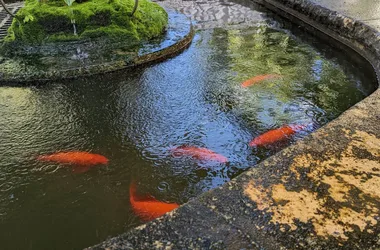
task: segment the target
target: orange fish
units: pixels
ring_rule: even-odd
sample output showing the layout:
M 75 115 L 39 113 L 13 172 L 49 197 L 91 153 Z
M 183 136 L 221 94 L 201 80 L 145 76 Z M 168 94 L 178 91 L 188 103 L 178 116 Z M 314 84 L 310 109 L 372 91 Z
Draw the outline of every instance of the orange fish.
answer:
M 240 85 L 245 88 L 250 86 L 256 83 L 263 82 L 261 81 L 272 79 L 278 78 L 282 78 L 282 76 L 278 74 L 262 74 L 264 75 L 259 75 L 251 78 L 245 81 Z
M 224 163 L 228 162 L 228 158 L 224 156 L 206 148 L 202 148 L 191 146 L 187 146 L 183 145 L 173 149 L 171 149 L 172 155 L 176 157 L 183 156 L 190 156 L 193 158 L 200 160 L 210 161 L 214 161 L 222 163 Z
M 79 173 L 84 172 L 86 172 L 89 168 L 89 167 L 93 165 L 106 164 L 108 163 L 108 159 L 102 155 L 85 152 L 75 151 L 71 151 L 73 152 L 61 152 L 48 155 L 44 155 L 37 157 L 37 160 L 42 161 L 48 161 L 60 163 L 65 164 L 77 165 L 79 168 L 76 170 L 73 170 Z
M 249 144 L 249 146 L 253 147 L 264 146 L 283 140 L 294 134 L 298 131 L 303 129 L 307 126 L 305 125 L 287 125 L 277 129 L 271 130 L 259 136 L 252 140 Z
M 136 185 L 133 181 L 130 186 L 130 191 L 129 189 L 130 197 L 130 202 L 132 206 L 132 208 L 134 212 L 141 220 L 145 221 L 149 221 L 159 217 L 179 207 L 179 205 L 175 203 L 169 203 L 161 202 L 153 198 L 154 197 L 137 198 L 136 193 Z

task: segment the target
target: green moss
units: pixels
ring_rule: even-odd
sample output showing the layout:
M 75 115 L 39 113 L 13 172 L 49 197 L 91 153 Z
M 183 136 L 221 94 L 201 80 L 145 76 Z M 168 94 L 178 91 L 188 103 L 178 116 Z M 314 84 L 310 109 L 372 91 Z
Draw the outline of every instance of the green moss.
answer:
M 164 9 L 158 5 L 147 0 L 139 0 L 139 6 L 133 17 L 129 16 L 134 6 L 134 0 L 91 0 L 80 3 L 75 3 L 70 7 L 66 6 L 63 0 L 37 1 L 39 0 L 27 0 L 24 7 L 17 14 L 17 21 L 15 18 L 8 31 L 8 35 L 4 40 L 5 43 L 31 44 L 40 44 L 59 41 L 78 40 L 90 38 L 106 37 L 112 40 L 122 40 L 128 43 L 137 43 L 142 40 L 146 40 L 157 36 L 162 33 L 166 26 L 168 21 L 168 16 Z M 28 16 L 33 16 L 33 20 L 30 20 L 26 23 L 22 21 Z M 77 35 L 74 34 L 74 21 L 76 27 Z

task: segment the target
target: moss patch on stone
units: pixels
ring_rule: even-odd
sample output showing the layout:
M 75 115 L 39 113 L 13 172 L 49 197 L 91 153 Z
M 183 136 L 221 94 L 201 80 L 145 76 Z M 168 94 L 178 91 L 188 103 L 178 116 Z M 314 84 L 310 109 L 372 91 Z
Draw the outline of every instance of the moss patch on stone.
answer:
M 139 6 L 133 16 L 130 15 L 134 5 L 134 0 L 90 0 L 80 3 L 74 2 L 69 8 L 63 0 L 40 1 L 36 0 L 27 0 L 24 7 L 17 13 L 17 19 L 14 19 L 7 36 L 4 40 L 5 45 L 17 43 L 31 45 L 43 44 L 51 42 L 83 40 L 90 38 L 106 37 L 114 41 L 125 41 L 125 43 L 136 44 L 143 40 L 147 40 L 161 34 L 164 30 L 168 22 L 168 15 L 164 9 L 158 5 L 147 0 L 139 0 Z M 74 34 L 74 24 L 75 22 L 76 34 Z

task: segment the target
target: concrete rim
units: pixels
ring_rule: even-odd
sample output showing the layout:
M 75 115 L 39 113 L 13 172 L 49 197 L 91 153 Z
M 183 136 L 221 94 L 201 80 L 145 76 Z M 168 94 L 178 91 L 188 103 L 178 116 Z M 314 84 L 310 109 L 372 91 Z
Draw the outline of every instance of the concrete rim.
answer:
M 294 22 L 296 18 L 299 22 L 311 27 L 353 50 L 369 62 L 376 74 L 379 88 L 380 78 L 380 67 L 378 61 L 380 55 L 378 46 L 367 38 L 374 39 L 379 39 L 379 32 L 365 24 L 321 6 L 303 1 L 295 0 L 291 1 L 287 0 L 251 0 L 261 4 L 278 14 Z M 314 9 L 318 9 L 322 12 L 324 16 L 307 17 L 311 15 Z M 340 28 L 337 24 L 335 17 L 338 17 L 340 22 Z M 366 34 L 366 38 L 360 36 L 362 34 Z M 360 33 L 358 33 L 357 29 L 360 29 Z M 335 29 L 331 26 L 336 26 Z

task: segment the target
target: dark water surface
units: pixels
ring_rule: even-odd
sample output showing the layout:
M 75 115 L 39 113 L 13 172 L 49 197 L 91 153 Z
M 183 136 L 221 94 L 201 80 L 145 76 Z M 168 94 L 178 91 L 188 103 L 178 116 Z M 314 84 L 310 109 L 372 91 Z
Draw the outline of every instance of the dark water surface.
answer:
M 299 133 L 294 139 L 301 138 L 336 117 L 348 108 L 374 91 L 373 79 L 367 77 L 364 69 L 346 59 L 345 55 L 325 46 L 318 50 L 308 44 L 316 42 L 311 38 L 307 43 L 282 30 L 275 30 L 264 24 L 257 27 L 238 30 L 212 29 L 197 32 L 191 47 L 177 57 L 149 67 L 67 82 L 52 82 L 43 85 L 22 87 L 0 86 L 0 240 L 2 249 L 78 249 L 89 246 L 129 229 L 141 223 L 131 210 L 129 202 L 129 186 L 132 180 L 136 181 L 141 192 L 148 193 L 160 200 L 182 204 L 204 191 L 220 185 L 291 143 L 290 141 L 267 148 L 252 149 L 247 145 L 253 138 L 269 130 L 288 124 L 309 124 L 307 130 Z M 109 160 L 108 166 L 97 166 L 84 173 L 74 173 L 71 166 L 36 161 L 38 155 L 71 150 L 88 151 L 106 156 Z M 173 158 L 168 149 L 184 144 L 205 147 L 225 156 L 230 162 L 223 164 L 200 162 L 190 158 Z M 239 86 L 244 81 L 258 74 L 282 74 L 282 78 L 263 82 L 247 88 Z

